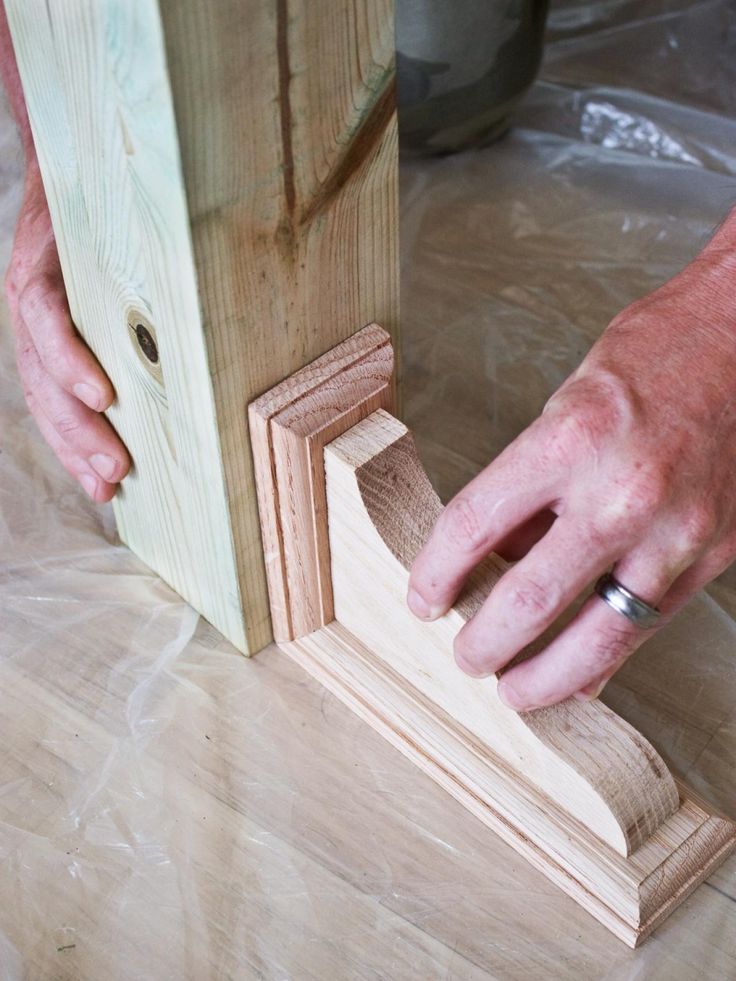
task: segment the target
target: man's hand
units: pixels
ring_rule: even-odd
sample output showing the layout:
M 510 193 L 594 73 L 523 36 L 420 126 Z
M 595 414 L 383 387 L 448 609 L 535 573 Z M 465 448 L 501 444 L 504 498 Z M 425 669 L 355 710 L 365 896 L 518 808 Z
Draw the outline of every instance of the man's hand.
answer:
M 27 404 L 47 442 L 69 473 L 77 479 L 90 497 L 97 501 L 107 501 L 114 496 L 117 484 L 126 474 L 130 465 L 128 453 L 116 433 L 101 413 L 111 405 L 114 395 L 111 383 L 89 349 L 80 338 L 71 321 L 51 222 L 37 164 L 31 161 L 27 167 L 23 201 L 16 229 L 13 250 L 5 281 L 7 295 L 16 342 L 17 363 Z
M 107 420 L 100 413 L 109 407 L 114 397 L 112 386 L 95 358 L 77 334 L 70 317 L 59 260 L 9 30 L 4 3 L 0 0 L 0 70 L 14 117 L 17 122 L 26 163 L 24 194 L 5 283 L 16 343 L 17 360 L 27 404 L 48 444 L 71 475 L 77 478 L 86 492 L 96 501 L 108 501 L 131 465 L 127 451 Z
M 479 678 L 498 671 L 550 626 L 591 583 L 610 567 L 622 585 L 662 611 L 664 624 L 695 592 L 726 568 L 736 556 L 736 238 L 732 217 L 695 262 L 659 290 L 626 309 L 612 322 L 579 368 L 550 399 L 541 417 L 450 502 L 412 568 L 408 603 L 416 616 L 433 620 L 450 608 L 470 570 L 490 551 L 527 553 L 504 575 L 476 616 L 460 631 L 455 644 L 456 663 L 467 673 Z M 652 631 L 639 629 L 595 595 L 543 651 L 503 672 L 498 692 L 510 707 L 522 710 L 553 704 L 571 695 L 592 698 Z

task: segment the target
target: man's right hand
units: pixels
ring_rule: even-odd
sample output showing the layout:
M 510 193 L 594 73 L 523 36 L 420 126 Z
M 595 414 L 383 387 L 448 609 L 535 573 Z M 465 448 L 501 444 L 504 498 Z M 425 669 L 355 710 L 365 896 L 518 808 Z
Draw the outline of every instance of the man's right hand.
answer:
M 44 438 L 68 472 L 77 479 L 90 497 L 97 502 L 110 501 L 130 467 L 130 458 L 124 445 L 103 414 L 115 398 L 112 385 L 92 353 L 79 336 L 71 320 L 52 226 L 38 166 L 35 162 L 27 168 L 22 204 L 16 228 L 13 249 L 5 280 L 6 291 L 15 335 L 17 363 L 27 404 Z

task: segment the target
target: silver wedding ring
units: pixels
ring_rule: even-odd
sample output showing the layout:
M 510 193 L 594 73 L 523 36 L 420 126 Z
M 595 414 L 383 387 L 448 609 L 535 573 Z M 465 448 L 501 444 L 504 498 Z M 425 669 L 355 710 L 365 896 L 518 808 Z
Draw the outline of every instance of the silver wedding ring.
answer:
M 639 628 L 646 630 L 655 627 L 661 616 L 661 612 L 641 599 L 622 585 L 611 573 L 605 573 L 597 582 L 595 588 L 597 595 L 613 609 Z

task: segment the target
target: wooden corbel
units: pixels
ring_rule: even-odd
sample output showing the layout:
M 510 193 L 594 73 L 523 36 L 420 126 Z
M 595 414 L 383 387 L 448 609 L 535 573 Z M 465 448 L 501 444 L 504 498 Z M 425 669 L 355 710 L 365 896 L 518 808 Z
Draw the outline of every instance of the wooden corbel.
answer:
M 519 715 L 505 707 L 497 695 L 495 678 L 476 680 L 461 673 L 452 660 L 452 640 L 506 570 L 505 562 L 493 555 L 478 569 L 454 609 L 435 623 L 419 622 L 405 605 L 409 567 L 442 509 L 419 461 L 409 431 L 391 415 L 393 358 L 388 334 L 371 324 L 252 403 L 249 414 L 274 633 L 284 650 L 527 859 L 626 943 L 636 947 L 736 846 L 736 825 L 715 813 L 671 774 L 659 754 L 641 735 L 599 701 L 568 703 Z

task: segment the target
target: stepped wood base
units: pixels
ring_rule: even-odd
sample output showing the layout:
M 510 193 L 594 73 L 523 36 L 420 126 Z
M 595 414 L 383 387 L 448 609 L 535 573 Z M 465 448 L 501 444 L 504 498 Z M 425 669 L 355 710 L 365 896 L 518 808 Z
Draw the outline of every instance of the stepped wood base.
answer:
M 462 674 L 452 660 L 452 640 L 503 574 L 507 565 L 494 555 L 478 569 L 454 608 L 437 622 L 423 623 L 411 616 L 404 601 L 410 565 L 442 509 L 417 458 L 409 432 L 390 415 L 392 358 L 387 335 L 373 324 L 264 395 L 249 410 L 272 611 L 277 639 L 293 658 L 535 866 L 627 944 L 638 945 L 736 846 L 736 824 L 716 814 L 671 775 L 660 755 L 641 735 L 599 701 L 574 701 L 529 713 L 512 713 L 498 698 L 495 678 L 476 680 Z
M 736 848 L 736 825 L 709 812 L 707 806 L 679 782 L 680 808 L 628 859 L 617 854 L 497 758 L 484 746 L 478 745 L 464 728 L 415 691 L 337 622 L 299 640 L 279 645 L 301 666 L 512 847 L 631 948 L 639 944 Z

